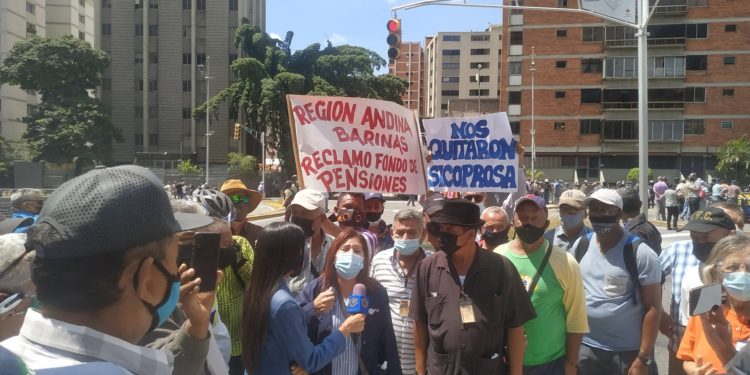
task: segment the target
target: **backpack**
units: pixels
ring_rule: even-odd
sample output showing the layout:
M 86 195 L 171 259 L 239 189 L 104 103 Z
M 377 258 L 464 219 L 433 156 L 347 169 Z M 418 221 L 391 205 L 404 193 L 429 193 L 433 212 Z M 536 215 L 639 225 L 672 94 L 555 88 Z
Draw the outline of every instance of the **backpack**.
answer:
M 643 241 L 637 236 L 631 234 L 630 233 L 623 250 L 623 257 L 626 270 L 631 280 L 640 288 L 636 259 L 637 251 L 638 248 Z M 578 245 L 574 251 L 574 257 L 579 264 L 586 252 L 587 252 L 593 233 L 589 233 L 580 239 Z M 635 290 L 632 297 L 634 304 L 638 304 Z

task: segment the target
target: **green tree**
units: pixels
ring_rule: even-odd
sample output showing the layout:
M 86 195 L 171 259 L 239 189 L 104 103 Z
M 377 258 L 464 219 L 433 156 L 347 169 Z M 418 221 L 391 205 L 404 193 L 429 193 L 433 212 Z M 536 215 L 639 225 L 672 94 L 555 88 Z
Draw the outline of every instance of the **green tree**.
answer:
M 258 166 L 256 158 L 250 155 L 244 155 L 237 153 L 228 153 L 228 174 L 230 178 L 250 178 L 255 176 L 258 170 Z
M 0 136 L 0 175 L 7 175 L 10 165 L 14 160 L 19 159 L 14 149 L 4 137 Z
M 110 62 L 106 53 L 92 48 L 87 42 L 68 36 L 53 38 L 33 38 L 15 43 L 0 66 L 0 84 L 18 85 L 24 90 L 41 94 L 43 103 L 22 119 L 28 128 L 23 136 L 34 161 L 44 160 L 55 163 L 75 162 L 77 175 L 85 164 L 92 162 L 110 163 L 112 158 L 112 139 L 121 140 L 121 134 L 112 126 L 109 114 L 100 101 L 89 94 L 100 84 L 101 74 Z
M 209 100 L 208 104 L 215 113 L 215 109 L 220 103 L 228 100 L 233 114 L 238 112 L 241 104 L 249 128 L 265 133 L 268 147 L 277 149 L 282 168 L 289 171 L 294 164 L 294 160 L 286 102 L 286 94 L 301 94 L 377 98 L 401 103 L 400 95 L 407 88 L 407 81 L 388 75 L 377 76 L 373 73 L 386 65 L 386 61 L 374 52 L 361 47 L 345 45 L 335 47 L 329 42 L 324 49 L 317 43 L 292 53 L 291 45 L 294 33 L 288 32 L 283 41 L 271 37 L 254 25 L 242 24 L 235 33 L 235 44 L 242 48 L 243 56 L 232 64 L 231 69 L 238 78 L 236 82 Z M 195 110 L 195 117 L 205 113 L 206 103 Z
M 539 169 L 535 169 L 533 179 L 531 175 L 532 172 L 530 168 L 526 168 L 525 171 L 526 176 L 528 180 L 533 181 L 538 181 L 544 179 L 544 172 Z
M 741 180 L 748 176 L 748 169 L 750 169 L 750 141 L 745 133 L 742 137 L 728 141 L 720 147 L 716 155 L 718 160 L 717 171 L 723 174 L 729 179 L 736 179 Z
M 189 160 L 184 160 L 179 162 L 176 168 L 178 173 L 182 177 L 186 177 L 202 175 L 204 170 L 198 166 L 194 164 Z
M 636 182 L 640 181 L 639 180 L 639 168 L 635 167 L 637 168 L 631 168 L 628 173 L 626 177 L 626 180 Z M 648 173 L 648 179 L 651 180 L 653 179 L 653 170 L 649 168 Z

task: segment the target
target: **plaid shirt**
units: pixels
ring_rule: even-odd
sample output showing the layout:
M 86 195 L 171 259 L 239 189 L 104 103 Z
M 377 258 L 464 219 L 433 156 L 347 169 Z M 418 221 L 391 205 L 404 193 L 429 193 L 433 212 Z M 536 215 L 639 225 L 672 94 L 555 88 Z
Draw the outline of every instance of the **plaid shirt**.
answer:
M 109 363 L 122 369 L 121 373 L 151 375 L 170 375 L 172 371 L 172 357 L 166 352 L 135 345 L 85 326 L 81 326 L 43 317 L 37 310 L 28 309 L 19 335 L 2 342 L 2 346 L 19 356 L 30 368 L 39 369 L 66 367 L 89 363 L 94 364 L 104 362 Z
M 681 284 L 687 270 L 697 266 L 701 263 L 693 254 L 693 247 L 691 239 L 673 243 L 660 254 L 659 258 L 664 276 L 672 274 L 672 293 L 670 307 L 670 317 L 674 326 L 679 326 L 679 306 L 681 302 Z M 670 348 L 674 348 L 675 352 L 681 340 L 683 330 L 674 329 L 674 334 L 670 341 Z

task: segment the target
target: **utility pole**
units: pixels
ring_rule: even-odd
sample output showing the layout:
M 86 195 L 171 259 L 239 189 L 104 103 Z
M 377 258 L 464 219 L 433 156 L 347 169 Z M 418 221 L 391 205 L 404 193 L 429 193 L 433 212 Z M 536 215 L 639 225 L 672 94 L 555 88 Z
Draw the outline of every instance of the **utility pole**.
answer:
M 536 156 L 535 133 L 535 73 L 536 69 L 535 64 L 535 46 L 532 46 L 531 64 L 530 68 L 531 74 L 531 132 L 530 130 L 531 138 L 531 149 L 532 153 L 531 160 L 531 179 L 533 183 L 535 176 L 535 164 Z
M 204 76 L 206 83 L 206 127 L 205 140 L 206 144 L 205 165 L 205 181 L 206 185 L 209 185 L 209 178 L 210 156 L 210 136 L 213 134 L 210 130 L 210 107 L 209 103 L 210 97 L 210 79 L 213 79 L 210 75 L 210 57 L 206 55 L 206 64 L 203 70 Z
M 478 65 L 477 63 L 478 72 L 476 75 L 476 80 L 478 84 L 478 89 L 477 93 L 478 99 L 478 114 L 481 115 L 481 71 L 483 68 L 483 64 L 479 63 Z

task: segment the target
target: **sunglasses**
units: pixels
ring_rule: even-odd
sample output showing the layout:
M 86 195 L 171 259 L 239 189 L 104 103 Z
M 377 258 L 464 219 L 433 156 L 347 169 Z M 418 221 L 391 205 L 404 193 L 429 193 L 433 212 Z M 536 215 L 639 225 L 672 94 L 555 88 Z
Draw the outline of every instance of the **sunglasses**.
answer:
M 230 195 L 230 198 L 234 204 L 243 203 L 247 204 L 248 202 L 249 204 L 249 196 L 245 195 L 241 195 L 233 194 L 234 195 Z

